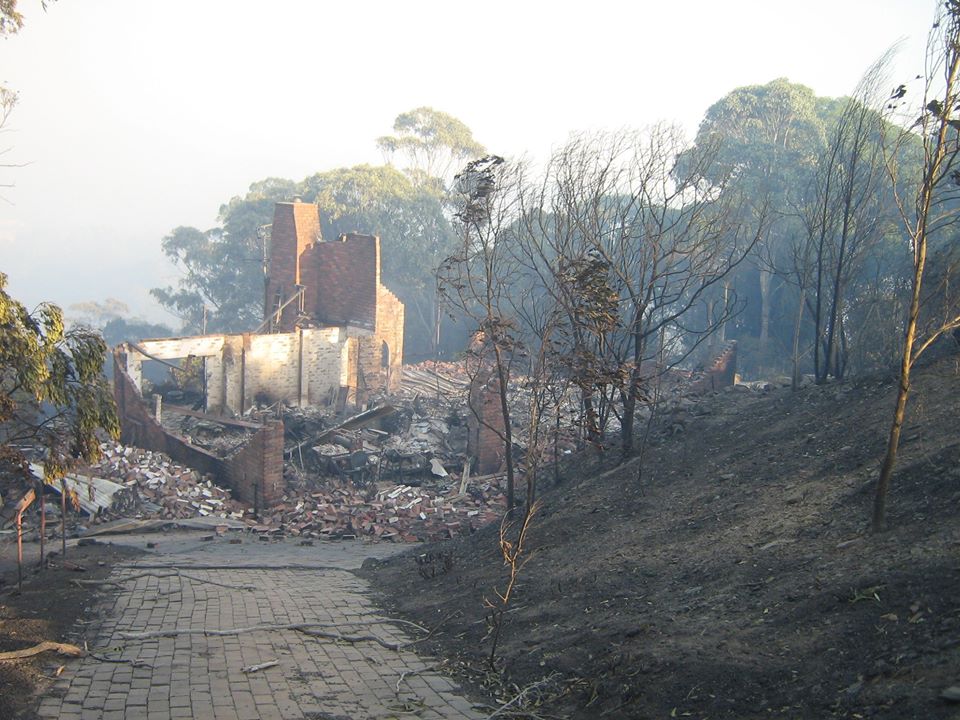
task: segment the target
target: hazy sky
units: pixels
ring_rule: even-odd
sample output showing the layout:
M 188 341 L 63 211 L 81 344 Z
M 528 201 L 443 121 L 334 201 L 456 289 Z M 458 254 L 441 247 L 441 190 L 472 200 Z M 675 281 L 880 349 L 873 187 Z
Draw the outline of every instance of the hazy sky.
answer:
M 679 121 L 693 133 L 706 108 L 733 88 L 786 77 L 826 96 L 847 95 L 869 64 L 898 39 L 904 39 L 894 77 L 909 79 L 922 70 L 922 50 L 935 5 L 934 0 L 734 0 L 543 2 L 406 2 L 275 0 L 57 0 L 43 13 L 39 0 L 19 0 L 27 22 L 19 35 L 0 41 L 0 81 L 21 95 L 0 141 L 5 162 L 30 164 L 0 171 L 0 182 L 16 184 L 0 191 L 0 270 L 9 274 L 11 293 L 29 305 L 48 299 L 63 304 L 117 297 L 142 316 L 175 324 L 149 299 L 148 288 L 175 282 L 178 272 L 161 256 L 160 239 L 178 225 L 213 226 L 219 206 L 257 180 L 272 176 L 299 180 L 316 171 L 382 161 L 373 141 L 390 130 L 396 114 L 426 104 L 464 120 L 479 141 L 498 154 L 542 156 L 576 130 L 645 126 L 662 119 Z

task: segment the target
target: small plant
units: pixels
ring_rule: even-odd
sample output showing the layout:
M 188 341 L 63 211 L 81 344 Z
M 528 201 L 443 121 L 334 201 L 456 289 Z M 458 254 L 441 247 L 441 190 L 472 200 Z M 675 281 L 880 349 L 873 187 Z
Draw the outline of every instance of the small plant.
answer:
M 509 574 L 505 588 L 502 592 L 494 587 L 496 600 L 484 599 L 484 605 L 489 611 L 486 617 L 488 632 L 486 637 L 491 638 L 491 648 L 488 660 L 491 669 L 495 669 L 496 653 L 500 638 L 503 624 L 503 618 L 509 606 L 520 573 L 531 557 L 525 546 L 528 532 L 532 525 L 533 518 L 540 506 L 539 499 L 531 505 L 519 523 L 517 530 L 516 540 L 509 540 L 510 536 L 518 523 L 509 519 L 511 511 L 506 512 L 501 523 L 499 535 L 499 545 L 504 564 L 508 568 Z
M 881 585 L 862 588 L 851 588 L 850 595 L 848 598 L 849 603 L 854 604 L 863 601 L 870 601 L 881 602 L 879 591 L 885 586 Z

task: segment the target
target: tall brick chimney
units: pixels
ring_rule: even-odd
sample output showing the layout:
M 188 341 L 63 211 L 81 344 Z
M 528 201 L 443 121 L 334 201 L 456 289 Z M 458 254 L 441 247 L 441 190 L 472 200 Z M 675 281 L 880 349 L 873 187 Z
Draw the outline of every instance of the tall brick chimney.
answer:
M 321 240 L 319 209 L 315 204 L 298 201 L 276 203 L 271 236 L 270 261 L 265 297 L 264 318 L 270 317 L 281 303 L 285 302 L 295 293 L 297 285 L 305 284 L 301 264 L 305 252 Z M 276 330 L 292 331 L 298 315 L 298 303 L 293 303 L 283 311 L 281 321 Z

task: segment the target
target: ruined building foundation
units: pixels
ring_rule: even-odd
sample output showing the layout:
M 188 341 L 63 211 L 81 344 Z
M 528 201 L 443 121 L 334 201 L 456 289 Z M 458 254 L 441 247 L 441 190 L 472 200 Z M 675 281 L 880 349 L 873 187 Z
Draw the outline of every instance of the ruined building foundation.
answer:
M 288 405 L 363 409 L 373 394 L 396 389 L 402 378 L 404 306 L 380 281 L 380 238 L 350 233 L 328 243 L 321 238 L 318 206 L 300 202 L 276 203 L 264 297 L 264 322 L 258 332 L 144 340 L 120 344 L 115 350 L 114 383 L 124 442 L 163 452 L 193 468 L 213 474 L 220 482 L 232 488 L 239 499 L 266 507 L 282 496 L 283 430 L 281 421 L 259 426 L 239 419 L 255 404 L 282 403 Z M 142 365 L 145 360 L 169 361 L 202 358 L 203 406 L 210 419 L 226 424 L 240 424 L 256 431 L 248 442 L 227 458 L 219 458 L 162 428 L 142 397 Z

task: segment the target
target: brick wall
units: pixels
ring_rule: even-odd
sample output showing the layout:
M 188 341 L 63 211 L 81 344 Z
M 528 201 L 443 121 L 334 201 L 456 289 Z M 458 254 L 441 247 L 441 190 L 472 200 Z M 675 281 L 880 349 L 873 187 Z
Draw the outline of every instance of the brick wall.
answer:
M 318 329 L 303 329 L 303 375 L 301 389 L 301 404 L 312 405 L 334 405 L 340 385 L 345 342 L 343 338 L 344 334 L 340 328 L 320 328 Z
M 258 398 L 268 402 L 282 401 L 293 405 L 333 403 L 345 373 L 343 366 L 347 331 L 335 326 L 261 335 L 223 335 L 143 341 L 135 346 L 127 346 L 126 369 L 136 387 L 140 387 L 140 367 L 145 357 L 173 360 L 191 355 L 204 358 L 207 394 L 206 411 L 227 415 L 244 413 Z M 369 336 L 370 331 L 356 330 L 362 335 Z
M 114 394 L 121 423 L 121 439 L 124 443 L 165 453 L 183 465 L 212 476 L 217 483 L 232 490 L 237 498 L 258 508 L 267 507 L 279 501 L 283 493 L 283 423 L 278 421 L 264 426 L 256 432 L 244 446 L 227 458 L 223 459 L 166 430 L 156 421 L 151 408 L 147 406 L 138 387 L 126 371 L 127 357 L 121 346 L 114 353 Z M 220 420 L 225 424 L 230 424 L 229 420 Z
M 737 341 L 730 341 L 720 351 L 700 375 L 690 384 L 688 392 L 692 394 L 698 394 L 718 390 L 728 386 L 732 386 L 735 382 L 737 359 Z
M 376 326 L 373 337 L 359 339 L 358 348 L 361 376 L 368 394 L 375 393 L 383 390 L 396 391 L 402 378 L 403 341 L 404 319 L 404 305 L 392 292 L 383 285 L 379 285 L 377 293 L 376 314 Z
M 366 391 L 364 382 L 361 382 L 360 371 L 360 338 L 351 336 L 346 345 L 346 351 L 343 358 L 341 382 L 342 397 L 345 402 L 359 407 L 365 400 Z M 339 404 L 336 408 L 338 412 L 343 409 Z
M 377 318 L 376 336 L 382 343 L 386 343 L 389 355 L 386 373 L 381 373 L 381 381 L 387 385 L 388 391 L 393 392 L 397 391 L 402 377 L 404 325 L 405 321 L 405 309 L 403 304 L 396 295 L 381 284 L 378 289 Z
M 249 407 L 253 402 L 272 403 L 282 400 L 298 403 L 300 392 L 300 342 L 302 338 L 299 332 L 284 333 L 249 336 L 249 345 L 245 350 L 245 407 Z
M 467 455 L 473 459 L 475 472 L 482 474 L 498 472 L 501 468 L 505 458 L 504 425 L 500 399 L 500 385 L 496 375 L 491 368 L 484 368 L 476 375 L 469 389 L 469 407 L 467 419 L 468 433 Z
M 241 448 L 225 460 L 220 461 L 231 487 L 239 498 L 254 505 L 256 509 L 270 507 L 281 500 L 284 492 L 283 469 L 283 446 L 284 434 L 282 420 L 267 425 L 259 431 Z
M 311 253 L 310 268 L 304 268 L 304 283 L 316 288 L 316 301 L 306 307 L 319 323 L 327 325 L 351 325 L 372 329 L 376 326 L 376 321 L 380 266 L 380 248 L 379 237 L 365 235 L 348 234 L 341 236 L 339 240 L 316 245 Z

